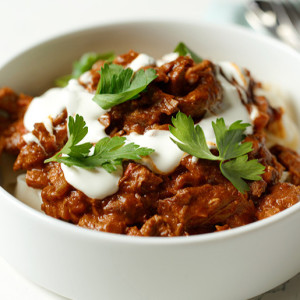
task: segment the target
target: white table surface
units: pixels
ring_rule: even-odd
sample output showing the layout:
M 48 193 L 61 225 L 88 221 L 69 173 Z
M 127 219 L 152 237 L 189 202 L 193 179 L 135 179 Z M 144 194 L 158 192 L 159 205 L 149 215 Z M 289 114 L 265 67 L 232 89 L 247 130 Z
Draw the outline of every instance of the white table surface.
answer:
M 232 18 L 231 9 L 246 2 L 246 0 L 221 0 L 217 1 L 207 0 L 143 0 L 72 0 L 0 0 L 0 67 L 12 57 L 33 45 L 56 35 L 76 29 L 106 22 L 123 19 L 151 19 L 158 18 L 199 19 L 207 19 L 217 22 L 229 22 Z M 8 265 L 4 259 L 0 257 L 0 300 L 57 300 L 66 299 L 36 285 L 25 278 Z M 300 274 L 283 285 L 254 299 L 256 300 L 300 300 Z

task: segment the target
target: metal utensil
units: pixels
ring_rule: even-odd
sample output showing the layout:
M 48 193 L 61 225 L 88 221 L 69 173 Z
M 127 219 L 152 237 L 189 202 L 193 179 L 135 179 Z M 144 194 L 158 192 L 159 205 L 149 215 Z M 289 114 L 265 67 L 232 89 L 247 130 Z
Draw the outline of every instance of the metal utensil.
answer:
M 275 0 L 267 1 L 259 0 L 250 1 L 247 5 L 247 9 L 245 15 L 245 17 L 249 24 L 256 30 L 264 30 L 277 37 L 291 46 L 300 51 L 300 2 L 296 1 L 286 0 Z

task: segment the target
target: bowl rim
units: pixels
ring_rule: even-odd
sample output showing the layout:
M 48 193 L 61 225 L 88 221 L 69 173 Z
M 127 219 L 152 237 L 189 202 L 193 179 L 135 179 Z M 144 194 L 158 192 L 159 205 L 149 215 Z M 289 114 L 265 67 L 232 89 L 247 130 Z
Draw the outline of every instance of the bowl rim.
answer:
M 30 207 L 16 198 L 0 185 L 0 195 L 4 195 L 1 201 L 9 201 L 9 204 L 14 206 L 20 213 L 25 214 L 33 218 L 38 222 L 42 222 L 46 226 L 51 226 L 53 230 L 65 231 L 66 233 L 79 236 L 86 239 L 104 240 L 117 243 L 124 243 L 140 245 L 149 245 L 158 246 L 195 244 L 212 243 L 227 239 L 232 239 L 242 235 L 249 234 L 283 221 L 290 216 L 295 215 L 300 209 L 300 202 L 268 218 L 235 228 L 228 230 L 189 236 L 183 236 L 166 238 L 156 237 L 144 237 L 110 233 L 88 229 L 51 217 Z M 255 39 L 263 43 L 267 43 L 276 48 L 291 55 L 300 61 L 300 53 L 290 47 L 270 36 L 256 33 L 247 28 L 238 25 L 230 24 L 218 24 L 205 21 L 195 20 L 183 20 L 175 21 L 170 18 L 162 19 L 158 18 L 129 20 L 125 18 L 117 21 L 106 21 L 100 24 L 96 24 L 82 27 L 74 30 L 69 30 L 60 34 L 40 41 L 20 51 L 1 65 L 0 66 L 0 72 L 16 59 L 42 46 L 70 37 L 80 34 L 101 29 L 116 27 L 127 25 L 159 25 L 181 24 L 184 25 L 195 25 L 209 28 L 215 30 L 229 31 L 245 35 L 250 38 Z

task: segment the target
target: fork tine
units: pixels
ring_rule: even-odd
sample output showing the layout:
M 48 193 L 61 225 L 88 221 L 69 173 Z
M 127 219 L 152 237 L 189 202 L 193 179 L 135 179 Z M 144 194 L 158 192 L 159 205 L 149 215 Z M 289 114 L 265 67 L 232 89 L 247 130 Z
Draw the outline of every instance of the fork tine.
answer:
M 299 33 L 300 33 L 300 13 L 297 8 L 296 3 L 295 1 L 291 1 L 287 0 L 281 2 L 292 24 Z
M 295 21 L 299 21 L 300 17 L 300 12 L 298 11 L 296 3 L 294 1 L 290 1 L 288 0 L 286 1 L 282 1 L 282 3 L 286 10 L 288 14 L 291 18 L 293 22 Z
M 275 13 L 277 20 L 278 25 L 283 24 L 287 24 L 292 25 L 291 19 L 290 18 L 287 12 L 287 11 L 283 5 L 283 2 L 285 1 L 279 1 L 273 0 L 275 1 L 270 1 L 270 4 L 272 8 Z
M 257 27 L 257 23 L 261 27 L 267 30 L 300 52 L 300 0 L 252 0 L 254 4 L 248 6 L 248 10 L 246 15 L 246 19 L 252 27 Z
M 300 49 L 300 24 L 297 20 L 296 16 L 294 12 L 294 8 L 290 5 L 289 0 L 272 0 L 269 2 L 276 16 L 278 26 L 276 27 L 275 31 L 277 35 L 281 39 L 296 49 Z
M 297 13 L 299 13 L 300 9 L 300 1 L 298 0 L 286 0 L 284 1 L 290 2 L 290 3 L 294 8 Z

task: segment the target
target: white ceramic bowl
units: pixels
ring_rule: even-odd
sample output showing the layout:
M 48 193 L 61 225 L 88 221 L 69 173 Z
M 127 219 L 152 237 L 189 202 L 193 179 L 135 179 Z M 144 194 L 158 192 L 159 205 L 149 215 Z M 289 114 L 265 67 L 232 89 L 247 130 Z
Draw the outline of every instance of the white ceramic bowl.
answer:
M 300 271 L 300 203 L 271 218 L 229 231 L 188 237 L 168 238 L 141 238 L 98 232 L 77 227 L 41 214 L 22 203 L 0 187 L 0 254 L 19 271 L 38 284 L 57 293 L 73 299 L 98 299 L 165 300 L 172 299 L 239 300 L 249 298 L 272 288 L 288 279 Z M 299 83 L 300 55 L 274 40 L 256 35 L 244 29 L 232 27 L 178 22 L 137 22 L 106 25 L 71 33 L 43 43 L 23 53 L 5 65 L 0 71 L 0 86 L 8 85 L 18 91 L 36 95 L 51 86 L 54 78 L 69 72 L 72 61 L 78 58 L 84 52 L 94 50 L 102 52 L 113 49 L 118 53 L 126 52 L 131 48 L 158 57 L 173 50 L 178 41 L 183 41 L 203 57 L 218 60 L 230 60 L 249 68 L 258 79 L 277 84 L 289 93 L 294 100 L 295 112 L 299 117 L 300 105 L 300 87 Z M 1 166 L 3 172 L 2 179 L 8 178 L 8 171 L 3 171 L 6 161 Z

